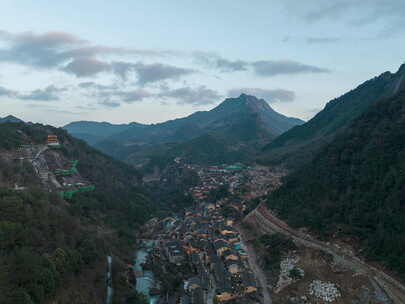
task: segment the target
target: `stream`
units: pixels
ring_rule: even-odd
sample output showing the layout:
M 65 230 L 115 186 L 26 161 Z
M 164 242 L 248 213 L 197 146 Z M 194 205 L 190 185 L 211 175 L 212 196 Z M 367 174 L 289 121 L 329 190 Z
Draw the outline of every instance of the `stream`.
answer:
M 136 287 L 137 292 L 144 294 L 147 298 L 150 304 L 157 304 L 160 296 L 150 296 L 149 293 L 150 289 L 159 284 L 155 281 L 153 273 L 150 271 L 144 271 L 142 265 L 146 260 L 149 253 L 154 247 L 154 241 L 146 241 L 148 242 L 143 242 L 143 246 L 135 252 L 135 263 L 134 268 L 136 275 Z
M 113 289 L 112 286 L 112 258 L 111 256 L 107 256 L 107 262 L 108 266 L 107 275 L 107 298 L 106 303 L 108 304 L 112 304 Z

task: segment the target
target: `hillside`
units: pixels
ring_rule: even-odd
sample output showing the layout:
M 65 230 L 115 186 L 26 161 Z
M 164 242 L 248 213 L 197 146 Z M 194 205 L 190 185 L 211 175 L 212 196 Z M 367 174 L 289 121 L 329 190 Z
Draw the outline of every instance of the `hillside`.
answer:
M 164 167 L 168 163 L 178 156 L 190 163 L 211 165 L 215 164 L 230 163 L 249 160 L 253 159 L 256 154 L 272 135 L 262 126 L 258 123 L 256 115 L 245 115 L 245 117 L 240 117 L 238 122 L 220 130 L 211 132 L 186 141 L 181 143 L 175 144 L 161 145 L 153 152 L 149 154 L 150 160 L 147 167 L 154 166 Z
M 64 128 L 66 130 L 72 135 L 77 138 L 84 140 L 89 144 L 93 145 L 99 142 L 124 131 L 132 127 L 141 126 L 143 125 L 135 123 L 123 124 L 113 124 L 106 122 L 84 121 L 80 121 L 67 124 Z
M 373 260 L 379 260 L 400 274 L 405 280 L 405 221 L 405 174 L 405 91 L 403 90 L 394 96 L 375 103 L 329 144 L 308 164 L 288 177 L 284 185 L 268 198 L 268 206 L 288 221 L 290 225 L 297 227 L 307 227 L 327 238 L 344 238 L 348 236 L 363 254 Z
M 69 135 L 64 130 L 38 124 L 6 123 L 0 125 L 0 244 L 0 302 L 5 304 L 18 303 L 105 303 L 105 283 L 106 255 L 113 255 L 114 303 L 126 303 L 126 299 L 132 292 L 132 287 L 127 282 L 129 273 L 127 266 L 132 260 L 131 247 L 136 229 L 160 208 L 149 199 L 146 191 L 142 189 L 139 173 L 134 169 L 101 153 Z M 61 145 L 61 148 L 47 148 L 46 143 L 49 134 L 56 135 Z M 62 200 L 61 193 L 87 188 L 87 192 L 80 191 Z M 67 170 L 74 160 L 78 167 L 74 170 Z M 60 170 L 67 173 L 56 173 Z
M 122 132 L 114 134 L 108 138 L 95 144 L 96 147 L 116 158 L 135 164 L 144 164 L 151 156 L 156 158 L 155 152 L 168 155 L 185 157 L 194 155 L 190 150 L 199 150 L 201 156 L 196 157 L 204 162 L 206 158 L 208 162 L 227 161 L 226 156 L 229 151 L 234 151 L 234 155 L 238 154 L 242 157 L 236 157 L 237 161 L 243 159 L 246 154 L 252 155 L 251 150 L 255 151 L 280 134 L 295 126 L 304 123 L 299 119 L 287 117 L 274 111 L 265 100 L 243 94 L 237 98 L 229 98 L 210 111 L 197 112 L 187 117 L 156 124 L 146 125 L 135 124 Z M 206 144 L 208 140 L 218 142 L 219 146 L 210 146 L 214 151 L 219 150 L 220 155 L 216 154 L 212 155 L 202 151 L 208 149 L 200 144 Z M 76 131 L 71 127 L 78 126 L 76 122 L 64 127 L 74 135 Z M 81 132 L 89 134 L 88 128 L 84 127 Z M 246 145 L 250 145 L 252 149 L 245 150 Z
M 23 122 L 22 120 L 12 115 L 9 115 L 3 118 L 0 117 L 0 123 L 10 123 L 8 122 L 14 123 L 18 123 Z
M 379 100 L 393 95 L 401 89 L 405 88 L 405 64 L 395 73 L 385 72 L 379 76 L 365 82 L 353 90 L 329 102 L 322 111 L 306 123 L 291 129 L 278 137 L 264 148 L 259 160 L 261 163 L 270 164 L 283 162 L 292 167 L 298 167 L 304 164 L 308 161 L 326 144 L 332 141 L 334 137 L 347 127 L 352 121 L 367 110 L 369 106 Z

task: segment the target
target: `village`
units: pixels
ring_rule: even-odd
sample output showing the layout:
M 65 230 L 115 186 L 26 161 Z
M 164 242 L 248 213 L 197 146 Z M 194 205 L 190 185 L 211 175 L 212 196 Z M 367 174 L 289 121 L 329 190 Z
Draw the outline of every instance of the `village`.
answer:
M 154 245 L 144 265 L 144 269 L 153 271 L 156 279 L 160 280 L 160 288 L 151 287 L 151 294 L 158 293 L 166 290 L 166 299 L 163 303 L 197 304 L 202 303 L 262 303 L 262 297 L 261 290 L 250 265 L 247 252 L 238 228 L 237 218 L 246 208 L 244 197 L 249 200 L 254 196 L 264 195 L 267 191 L 264 180 L 269 182 L 269 171 L 245 167 L 240 164 L 204 167 L 182 163 L 180 159 L 175 159 L 176 165 L 196 171 L 200 179 L 199 185 L 189 189 L 188 194 L 194 198 L 195 205 L 186 209 L 181 213 L 160 220 L 156 218 L 150 220 L 144 228 L 143 236 L 144 241 L 153 240 Z M 273 178 L 272 183 L 277 185 L 282 174 L 271 172 Z M 243 190 L 243 185 L 251 184 L 251 180 L 255 181 L 253 190 Z
M 186 211 L 183 217 L 168 217 L 161 221 L 152 221 L 148 224 L 155 229 L 153 233 L 157 233 L 157 245 L 151 253 L 151 263 L 158 265 L 162 270 L 162 265 L 172 264 L 178 266 L 174 268 L 186 268 L 187 272 L 179 276 L 183 279 L 181 283 L 183 289 L 176 292 L 181 301 L 176 303 L 207 303 L 215 298 L 220 302 L 243 298 L 243 303 L 259 303 L 259 297 L 257 284 L 249 267 L 247 254 L 241 241 L 239 233 L 233 225 L 233 220 L 225 218 L 221 213 L 219 204 L 208 204 L 200 207 Z
M 301 304 L 335 302 L 339 304 L 354 300 L 354 303 L 392 303 L 383 290 L 363 272 L 351 266 L 346 254 L 334 254 L 335 247 L 327 243 L 321 246 L 307 242 L 313 238 L 306 233 L 297 238 L 286 225 L 263 208 L 263 197 L 281 185 L 281 179 L 287 172 L 282 168 L 264 168 L 256 165 L 251 167 L 240 164 L 210 166 L 206 167 L 187 163 L 180 159 L 175 159 L 175 166 L 196 172 L 199 179 L 198 184 L 190 187 L 185 193 L 193 198 L 193 204 L 165 218 L 153 218 L 143 227 L 138 235 L 138 247 L 135 262 L 136 289 L 147 296 L 150 304 L 211 304 L 226 303 L 230 304 L 247 303 L 294 303 Z M 295 243 L 295 249 L 290 249 L 282 253 L 278 261 L 275 256 L 270 256 L 270 263 L 276 261 L 276 270 L 268 270 L 266 264 L 269 249 L 260 244 L 261 236 L 265 237 L 276 232 L 280 232 Z M 356 291 L 362 289 L 361 295 Z

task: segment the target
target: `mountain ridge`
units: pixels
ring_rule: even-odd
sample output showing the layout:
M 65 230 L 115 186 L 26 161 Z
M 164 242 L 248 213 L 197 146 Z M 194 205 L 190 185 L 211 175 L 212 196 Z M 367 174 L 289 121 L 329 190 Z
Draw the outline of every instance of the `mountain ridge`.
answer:
M 257 141 L 264 145 L 268 141 L 294 126 L 303 123 L 302 120 L 285 116 L 273 110 L 269 104 L 263 99 L 259 99 L 250 95 L 242 94 L 236 98 L 227 98 L 219 105 L 208 111 L 199 111 L 185 117 L 167 121 L 162 123 L 146 125 L 139 124 L 128 126 L 121 132 L 117 132 L 106 138 L 93 144 L 97 148 L 119 159 L 123 160 L 134 159 L 134 155 L 144 154 L 148 154 L 147 150 L 152 147 L 156 147 L 160 145 L 175 144 L 182 144 L 202 136 L 220 134 L 223 139 L 227 137 L 235 139 L 240 142 L 254 140 L 254 134 L 257 134 Z M 64 127 L 75 136 L 73 127 L 74 122 Z M 244 130 L 242 125 L 249 125 L 250 130 Z M 224 151 L 230 148 L 223 146 Z M 176 150 L 179 151 L 180 147 L 179 145 Z M 232 144 L 236 143 L 232 140 Z M 251 134 L 246 134 L 250 131 Z
M 299 167 L 311 159 L 322 146 L 333 140 L 334 136 L 343 130 L 352 121 L 367 110 L 370 105 L 382 99 L 390 97 L 400 90 L 405 89 L 405 65 L 403 63 L 396 73 L 384 72 L 378 76 L 364 82 L 354 89 L 327 103 L 324 108 L 305 124 L 294 127 L 278 137 L 264 147 L 262 154 L 258 160 L 262 163 L 269 164 L 282 162 L 291 167 Z
M 39 124 L 13 123 L 9 122 L 0 124 L 0 207 L 1 262 L 2 272 L 0 276 L 0 303 L 74 303 L 79 296 L 83 303 L 103 303 L 105 286 L 105 262 L 107 254 L 113 256 L 116 275 L 113 283 L 114 289 L 114 303 L 124 303 L 134 292 L 127 280 L 131 278 L 127 265 L 132 259 L 132 247 L 128 244 L 134 240 L 134 231 L 147 220 L 150 215 L 166 206 L 156 206 L 142 185 L 142 177 L 136 169 L 110 157 L 91 147 L 81 140 L 75 139 L 64 130 Z M 91 192 L 78 191 L 68 198 L 62 194 L 78 189 L 84 185 L 92 185 Z M 47 139 L 50 134 L 57 136 L 60 147 L 47 147 Z M 75 162 L 75 170 L 65 175 L 57 172 L 70 167 Z
M 405 90 L 401 89 L 398 93 L 374 103 L 337 136 L 317 153 L 314 159 L 297 170 L 287 177 L 283 186 L 268 197 L 267 205 L 294 227 L 308 227 L 322 236 L 335 238 L 348 236 L 354 238 L 356 245 L 361 244 L 363 253 L 368 258 L 381 261 L 399 274 L 405 280 L 405 258 L 403 254 L 405 247 L 405 240 L 404 236 L 405 224 L 403 220 L 405 199 L 404 151 L 405 147 Z
M 6 115 L 8 116 L 1 118 L 0 116 L 0 123 L 10 123 L 8 122 L 15 123 L 23 123 L 24 121 L 12 115 Z

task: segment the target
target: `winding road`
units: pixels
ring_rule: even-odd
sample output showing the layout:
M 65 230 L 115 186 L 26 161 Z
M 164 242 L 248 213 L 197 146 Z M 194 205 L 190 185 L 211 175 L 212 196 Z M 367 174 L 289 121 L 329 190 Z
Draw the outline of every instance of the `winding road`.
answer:
M 364 262 L 357 257 L 346 252 L 342 249 L 326 244 L 301 233 L 291 228 L 285 223 L 276 217 L 262 204 L 261 204 L 244 218 L 245 221 L 253 220 L 264 231 L 270 233 L 276 231 L 286 235 L 292 238 L 298 243 L 308 247 L 318 249 L 332 255 L 336 260 L 352 269 L 353 271 L 366 274 L 370 279 L 375 281 L 385 292 L 395 304 L 405 304 L 405 286 L 400 282 L 396 280 L 382 271 Z

